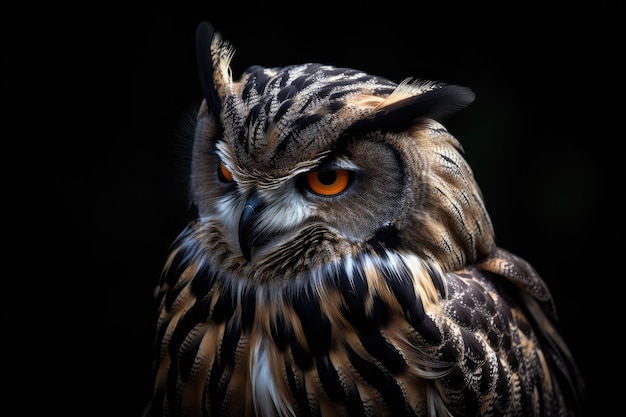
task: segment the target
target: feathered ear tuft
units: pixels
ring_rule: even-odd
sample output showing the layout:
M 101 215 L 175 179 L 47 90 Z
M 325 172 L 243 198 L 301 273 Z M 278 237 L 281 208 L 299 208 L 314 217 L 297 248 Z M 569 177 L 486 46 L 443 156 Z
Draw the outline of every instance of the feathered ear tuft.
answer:
M 371 118 L 362 120 L 353 128 L 370 130 L 381 130 L 391 132 L 400 132 L 405 130 L 420 119 L 429 118 L 437 121 L 466 107 L 474 101 L 475 95 L 471 89 L 456 85 L 439 85 L 431 88 L 419 94 L 396 100 L 390 100 L 388 104 L 383 101 Z
M 199 75 L 204 97 L 206 99 L 208 110 L 214 114 L 219 115 L 221 111 L 222 101 L 229 89 L 232 82 L 230 70 L 230 63 L 235 51 L 233 46 L 228 42 L 223 39 L 210 23 L 203 21 L 198 26 L 196 32 L 196 50 Z

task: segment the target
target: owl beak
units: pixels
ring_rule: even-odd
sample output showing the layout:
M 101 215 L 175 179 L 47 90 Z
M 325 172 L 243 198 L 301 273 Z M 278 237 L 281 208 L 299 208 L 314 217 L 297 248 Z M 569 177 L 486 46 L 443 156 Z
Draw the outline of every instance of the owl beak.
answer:
M 257 220 L 258 216 L 266 206 L 257 193 L 253 192 L 247 200 L 240 218 L 238 232 L 240 248 L 245 258 L 250 261 L 252 252 L 252 248 L 257 247 L 263 244 L 268 240 L 268 236 L 259 232 L 258 228 L 256 227 L 258 223 Z

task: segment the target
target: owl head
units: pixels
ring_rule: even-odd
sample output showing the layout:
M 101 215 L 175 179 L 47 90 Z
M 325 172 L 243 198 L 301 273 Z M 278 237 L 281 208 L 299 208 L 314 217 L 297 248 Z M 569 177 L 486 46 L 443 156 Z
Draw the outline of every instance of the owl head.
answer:
M 440 122 L 442 118 L 470 104 L 474 98 L 472 91 L 463 87 L 428 81 L 406 80 L 398 83 L 357 70 L 318 64 L 293 65 L 279 68 L 249 67 L 236 82 L 231 75 L 230 63 L 235 49 L 207 23 L 202 23 L 197 30 L 198 62 L 204 97 L 198 113 L 194 137 L 191 176 L 191 198 L 196 214 L 194 230 L 213 262 L 220 264 L 234 276 L 262 281 L 301 275 L 314 268 L 364 253 L 401 252 L 412 253 L 437 263 L 444 270 L 454 270 L 491 252 L 494 247 L 494 233 L 478 187 L 459 143 Z

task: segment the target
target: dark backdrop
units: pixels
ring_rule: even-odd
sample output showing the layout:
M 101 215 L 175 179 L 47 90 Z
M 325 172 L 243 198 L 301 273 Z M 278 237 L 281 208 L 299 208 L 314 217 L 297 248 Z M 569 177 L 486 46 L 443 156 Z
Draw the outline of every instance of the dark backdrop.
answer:
M 589 387 L 587 404 L 588 416 L 607 415 L 623 371 L 619 355 L 624 315 L 618 310 L 622 278 L 623 174 L 618 175 L 617 147 L 623 141 L 621 104 L 617 62 L 624 49 L 617 35 L 617 9 L 598 2 L 591 8 L 548 9 L 526 3 L 504 3 L 501 8 L 389 1 L 368 6 L 323 2 L 246 6 L 231 2 L 232 7 L 212 2 L 85 2 L 73 5 L 50 2 L 40 6 L 8 1 L 3 7 L 3 126 L 6 229 L 4 259 L 7 267 L 2 282 L 4 403 L 26 414 L 42 408 L 68 415 L 139 416 L 149 395 L 154 313 L 152 294 L 170 242 L 186 223 L 184 156 L 177 135 L 181 118 L 201 96 L 195 65 L 194 31 L 200 20 L 210 20 L 238 50 L 232 65 L 236 77 L 249 65 L 278 66 L 312 61 L 362 69 L 398 82 L 410 76 L 472 87 L 478 98 L 468 109 L 448 119 L 447 126 L 459 138 L 480 183 L 496 229 L 499 244 L 530 260 L 551 287 L 560 318 L 559 326 L 579 362 Z

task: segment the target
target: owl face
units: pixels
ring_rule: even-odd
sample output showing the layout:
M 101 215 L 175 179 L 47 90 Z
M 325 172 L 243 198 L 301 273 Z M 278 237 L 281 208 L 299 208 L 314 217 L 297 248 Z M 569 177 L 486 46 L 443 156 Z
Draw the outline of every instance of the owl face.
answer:
M 399 84 L 360 71 L 317 64 L 307 64 L 276 68 L 251 67 L 236 81 L 231 80 L 229 66 L 232 49 L 216 35 L 207 47 L 205 72 L 200 62 L 205 98 L 199 112 L 194 144 L 192 170 L 192 197 L 198 210 L 199 222 L 208 251 L 222 262 L 226 258 L 233 273 L 239 276 L 270 280 L 288 273 L 302 274 L 311 269 L 365 251 L 406 251 L 436 260 L 450 270 L 493 248 L 491 224 L 469 167 L 463 158 L 461 146 L 436 119 L 470 104 L 474 96 L 468 89 L 429 82 L 407 81 Z

